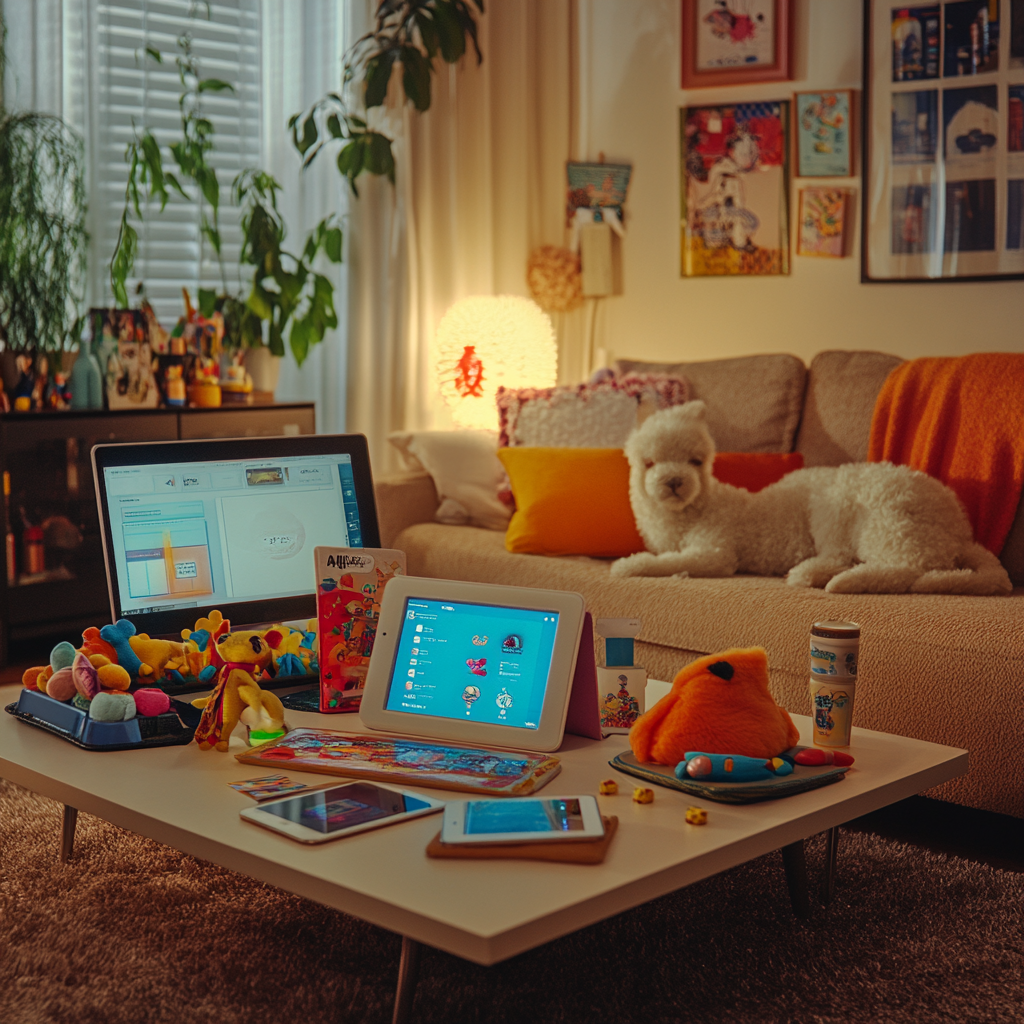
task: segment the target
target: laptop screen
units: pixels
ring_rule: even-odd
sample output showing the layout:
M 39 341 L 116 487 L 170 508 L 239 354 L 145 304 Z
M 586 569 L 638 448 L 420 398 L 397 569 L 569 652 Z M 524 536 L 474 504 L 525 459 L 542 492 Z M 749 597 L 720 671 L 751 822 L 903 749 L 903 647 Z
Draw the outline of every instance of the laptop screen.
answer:
M 122 449 L 118 456 L 99 459 L 97 472 L 106 536 L 106 551 L 115 615 L 131 619 L 139 631 L 166 631 L 169 613 L 176 621 L 194 619 L 201 609 L 217 608 L 238 624 L 306 614 L 314 614 L 314 550 L 316 546 L 364 547 L 378 544 L 374 509 L 361 484 L 369 469 L 353 463 L 353 451 L 301 451 L 300 439 L 291 439 L 296 450 L 286 455 L 267 451 L 264 439 L 247 441 L 111 446 Z

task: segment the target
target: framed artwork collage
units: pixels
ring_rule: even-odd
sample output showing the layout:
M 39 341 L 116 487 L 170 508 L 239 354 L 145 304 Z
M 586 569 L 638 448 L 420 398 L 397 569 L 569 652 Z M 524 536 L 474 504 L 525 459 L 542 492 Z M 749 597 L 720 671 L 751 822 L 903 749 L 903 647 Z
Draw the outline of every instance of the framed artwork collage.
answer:
M 865 15 L 865 195 L 862 279 L 869 281 L 1013 279 L 1024 275 L 1024 0 L 946 0 L 942 2 L 900 4 L 885 0 L 868 0 Z
M 801 91 L 788 98 L 687 105 L 680 110 L 681 276 L 789 274 L 791 248 L 797 256 L 842 257 L 851 255 L 855 233 L 855 191 L 850 182 L 861 163 L 861 280 L 867 282 L 1024 278 L 1024 0 L 864 0 L 863 90 Z M 686 89 L 792 81 L 794 0 L 682 0 L 681 86 Z M 793 240 L 790 183 L 800 178 Z
M 683 276 L 744 275 L 782 275 L 790 273 L 790 178 L 851 178 L 855 172 L 854 132 L 855 92 L 849 89 L 826 92 L 797 92 L 793 98 L 683 107 L 680 112 L 681 202 L 681 272 Z M 793 0 L 682 0 L 682 87 L 686 89 L 792 80 Z M 832 181 L 799 189 L 796 255 L 838 257 L 850 255 L 853 188 Z

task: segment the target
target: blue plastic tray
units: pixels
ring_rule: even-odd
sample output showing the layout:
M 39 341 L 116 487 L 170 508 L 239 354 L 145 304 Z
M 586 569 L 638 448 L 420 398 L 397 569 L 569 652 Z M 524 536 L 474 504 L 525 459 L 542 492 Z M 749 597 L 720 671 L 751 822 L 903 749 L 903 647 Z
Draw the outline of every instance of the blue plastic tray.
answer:
M 202 712 L 189 704 L 171 699 L 171 711 L 158 716 L 146 717 L 138 716 L 125 722 L 101 722 L 90 718 L 87 713 L 71 704 L 63 703 L 37 691 L 23 689 L 17 702 L 7 705 L 5 710 L 20 720 L 46 730 L 84 749 L 93 750 L 121 750 L 186 744 L 191 742 Z

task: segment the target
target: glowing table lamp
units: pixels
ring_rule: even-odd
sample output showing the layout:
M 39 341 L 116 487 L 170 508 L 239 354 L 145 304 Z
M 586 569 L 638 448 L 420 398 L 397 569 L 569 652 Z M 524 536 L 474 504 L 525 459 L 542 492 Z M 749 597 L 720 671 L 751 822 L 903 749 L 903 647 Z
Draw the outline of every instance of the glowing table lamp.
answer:
M 548 316 L 531 300 L 515 296 L 478 296 L 459 300 L 448 309 L 437 328 L 432 362 L 437 386 L 458 427 L 496 429 L 498 421 L 495 399 L 498 387 L 551 387 L 557 382 L 557 351 L 553 329 Z

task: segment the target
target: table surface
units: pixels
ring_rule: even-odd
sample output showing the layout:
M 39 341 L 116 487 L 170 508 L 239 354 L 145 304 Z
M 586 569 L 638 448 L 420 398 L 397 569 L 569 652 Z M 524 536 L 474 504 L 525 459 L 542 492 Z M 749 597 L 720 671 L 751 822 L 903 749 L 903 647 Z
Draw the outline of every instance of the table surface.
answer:
M 255 803 L 226 784 L 271 773 L 256 766 L 239 764 L 231 754 L 245 749 L 237 729 L 229 753 L 201 752 L 194 744 L 134 751 L 90 752 L 0 713 L 0 775 L 28 789 L 100 817 L 119 826 L 481 964 L 491 964 L 966 773 L 969 755 L 956 748 L 855 728 L 850 751 L 857 763 L 839 783 L 779 800 L 745 805 L 719 804 L 657 786 L 653 804 L 637 805 L 630 798 L 635 779 L 612 770 L 607 762 L 629 746 L 624 735 L 596 741 L 568 735 L 559 753 L 563 772 L 541 792 L 546 796 L 595 793 L 600 779 L 617 777 L 621 794 L 598 798 L 603 813 L 617 815 L 621 824 L 603 865 L 515 861 L 432 860 L 423 852 L 442 822 L 437 814 L 311 847 L 242 820 L 237 812 Z M 289 724 L 366 732 L 357 716 L 288 712 Z M 693 805 L 708 809 L 708 824 L 698 827 L 683 823 L 685 807 Z M 322 785 L 328 777 L 281 767 L 282 772 L 313 785 Z M 810 744 L 811 718 L 793 715 L 804 744 Z M 0 687 L 0 707 L 17 699 L 19 687 Z M 466 794 L 434 789 L 419 791 L 443 799 L 466 799 Z M 649 703 L 668 688 L 652 681 L 647 689 Z

